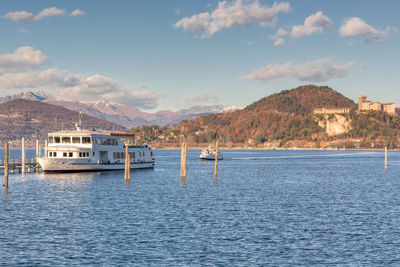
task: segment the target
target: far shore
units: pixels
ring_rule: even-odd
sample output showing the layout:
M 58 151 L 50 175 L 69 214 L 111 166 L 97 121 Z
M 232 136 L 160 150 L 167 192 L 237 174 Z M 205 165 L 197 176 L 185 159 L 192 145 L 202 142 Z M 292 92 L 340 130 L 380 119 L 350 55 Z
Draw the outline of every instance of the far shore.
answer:
M 383 151 L 386 149 L 382 148 L 329 148 L 268 148 L 248 147 L 219 147 L 219 149 L 224 150 L 290 150 L 311 151 Z M 172 150 L 181 149 L 181 147 L 173 146 L 167 146 L 165 147 L 151 147 L 154 149 Z M 200 150 L 206 148 L 204 147 L 196 146 L 192 146 L 188 145 L 188 150 Z M 393 151 L 400 151 L 400 149 L 389 149 L 388 147 L 388 150 Z
M 233 146 L 235 147 L 220 146 L 219 149 L 224 150 L 286 150 L 309 151 L 384 151 L 384 148 L 309 148 L 289 147 L 266 148 L 258 147 L 253 147 Z M 171 150 L 181 149 L 181 146 L 165 146 L 161 147 L 157 146 L 153 146 L 149 144 L 150 147 L 154 149 Z M 191 146 L 189 143 L 188 148 L 190 150 L 200 150 L 206 148 L 206 146 Z M 10 146 L 10 149 L 21 149 L 21 146 Z M 25 149 L 35 149 L 35 146 L 30 145 L 25 147 Z M 388 148 L 388 151 L 400 151 L 399 148 L 392 149 Z M 43 145 L 40 145 L 40 148 L 43 149 Z M 0 148 L 3 149 L 5 148 L 2 145 Z

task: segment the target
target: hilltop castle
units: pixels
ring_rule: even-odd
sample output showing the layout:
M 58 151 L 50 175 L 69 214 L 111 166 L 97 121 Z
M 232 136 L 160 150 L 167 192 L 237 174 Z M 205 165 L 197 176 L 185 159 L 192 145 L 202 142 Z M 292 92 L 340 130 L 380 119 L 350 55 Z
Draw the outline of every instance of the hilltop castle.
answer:
M 393 103 L 384 103 L 368 101 L 366 99 L 368 98 L 365 96 L 359 96 L 358 99 L 358 112 L 372 110 L 379 111 L 383 111 L 388 113 L 389 114 L 395 114 L 395 104 Z
M 395 103 L 384 103 L 368 101 L 366 96 L 359 96 L 358 99 L 358 112 L 373 110 L 376 111 L 381 111 L 386 112 L 389 114 L 396 114 L 395 108 Z M 349 113 L 351 108 L 315 108 L 314 110 L 314 114 L 344 114 Z

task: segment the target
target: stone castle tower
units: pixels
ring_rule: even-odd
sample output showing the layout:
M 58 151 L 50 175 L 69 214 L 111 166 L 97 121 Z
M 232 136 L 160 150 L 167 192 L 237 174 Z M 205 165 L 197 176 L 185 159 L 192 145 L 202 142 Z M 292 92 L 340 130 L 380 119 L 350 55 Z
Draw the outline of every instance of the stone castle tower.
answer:
M 366 96 L 361 95 L 361 96 L 358 97 L 358 111 L 366 111 L 371 110 L 387 112 L 389 114 L 395 114 L 395 104 L 393 103 L 384 103 L 368 101 Z
M 361 95 L 359 96 L 358 97 L 358 111 L 361 111 L 362 109 L 362 103 L 366 102 L 367 97 L 362 95 Z

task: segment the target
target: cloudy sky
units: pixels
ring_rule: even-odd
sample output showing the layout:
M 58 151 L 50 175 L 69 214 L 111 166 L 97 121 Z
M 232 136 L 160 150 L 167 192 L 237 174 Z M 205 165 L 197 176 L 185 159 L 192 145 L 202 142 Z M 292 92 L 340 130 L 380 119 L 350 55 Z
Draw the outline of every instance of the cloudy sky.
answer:
M 364 94 L 375 100 L 399 104 L 400 37 L 398 31 L 400 27 L 400 1 L 344 0 L 270 1 L 266 0 L 192 1 L 183 0 L 109 1 L 97 0 L 23 1 L 3 0 L 0 7 L 0 96 L 28 89 L 42 90 L 67 99 L 92 101 L 97 100 L 107 100 L 135 106 L 142 110 L 153 111 L 164 109 L 174 110 L 198 104 L 216 104 L 244 106 L 264 96 L 304 84 L 327 85 L 354 99 L 360 94 Z

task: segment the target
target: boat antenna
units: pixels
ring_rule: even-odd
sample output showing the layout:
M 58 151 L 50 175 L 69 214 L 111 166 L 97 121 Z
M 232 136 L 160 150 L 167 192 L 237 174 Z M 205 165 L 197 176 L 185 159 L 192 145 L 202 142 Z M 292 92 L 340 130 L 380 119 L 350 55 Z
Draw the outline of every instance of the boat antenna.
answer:
M 77 129 L 79 132 L 82 128 L 82 112 L 80 109 L 79 114 L 79 120 Z

